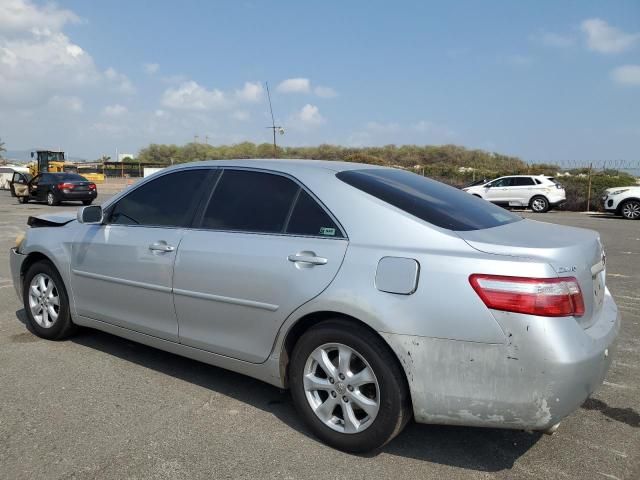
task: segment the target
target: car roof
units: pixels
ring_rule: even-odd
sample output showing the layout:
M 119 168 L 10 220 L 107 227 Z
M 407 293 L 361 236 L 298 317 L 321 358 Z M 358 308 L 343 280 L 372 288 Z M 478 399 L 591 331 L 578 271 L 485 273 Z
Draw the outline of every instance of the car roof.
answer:
M 329 171 L 335 173 L 348 170 L 367 169 L 383 169 L 387 167 L 369 164 L 327 160 L 299 159 L 230 159 L 226 160 L 210 160 L 191 162 L 176 165 L 168 168 L 201 167 L 231 167 L 252 168 L 278 171 L 293 174 L 297 172 L 304 171 L 308 173 L 313 170 L 326 172 Z

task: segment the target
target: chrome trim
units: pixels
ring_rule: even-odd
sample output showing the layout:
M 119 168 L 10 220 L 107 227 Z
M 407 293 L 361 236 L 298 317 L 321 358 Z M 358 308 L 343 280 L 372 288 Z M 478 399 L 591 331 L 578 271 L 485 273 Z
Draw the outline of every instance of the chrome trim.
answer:
M 172 289 L 171 288 L 153 284 L 114 277 L 73 269 L 72 268 L 72 273 L 79 276 L 99 280 L 135 287 L 167 293 L 171 293 Z
M 249 300 L 237 298 L 205 293 L 179 289 L 173 289 L 173 294 L 178 295 L 207 300 L 218 302 L 244 306 L 273 311 L 278 310 L 279 306 L 272 304 Z

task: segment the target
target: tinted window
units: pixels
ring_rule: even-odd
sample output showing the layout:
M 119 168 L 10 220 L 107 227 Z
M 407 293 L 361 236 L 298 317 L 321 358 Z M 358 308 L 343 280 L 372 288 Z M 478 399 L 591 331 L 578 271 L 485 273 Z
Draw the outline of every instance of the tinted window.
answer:
M 110 223 L 128 225 L 175 226 L 189 226 L 197 203 L 200 197 L 204 183 L 208 176 L 208 170 L 195 170 L 191 169 L 168 174 L 151 181 L 134 190 L 119 201 L 114 207 L 110 215 Z
M 49 175 L 54 178 L 50 179 L 54 182 L 59 181 L 88 181 L 83 177 L 77 174 L 71 173 L 59 173 L 61 174 Z
M 511 186 L 530 186 L 535 184 L 535 183 L 532 178 L 526 177 L 516 177 L 514 178 L 513 179 L 513 185 Z
M 511 185 L 511 177 L 505 177 L 491 182 L 491 187 L 506 187 Z
M 216 186 L 210 202 L 204 215 L 202 227 L 214 229 L 274 233 L 281 233 L 284 228 L 291 206 L 299 188 L 293 181 L 282 176 L 259 172 L 236 170 L 225 170 Z
M 436 226 L 456 231 L 476 230 L 499 226 L 521 220 L 521 218 L 495 205 L 454 188 L 416 174 L 396 169 L 369 169 L 345 171 L 336 174 L 339 179 L 404 211 Z
M 292 234 L 316 236 L 337 237 L 343 237 L 342 233 L 337 225 L 320 205 L 305 191 L 301 190 L 285 232 Z

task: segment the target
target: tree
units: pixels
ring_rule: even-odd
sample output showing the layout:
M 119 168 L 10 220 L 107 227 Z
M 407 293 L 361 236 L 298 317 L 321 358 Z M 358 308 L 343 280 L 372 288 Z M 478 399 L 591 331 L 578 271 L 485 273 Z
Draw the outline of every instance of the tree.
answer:
M 5 152 L 6 151 L 5 144 L 0 137 L 0 160 L 2 160 L 4 159 L 3 152 Z

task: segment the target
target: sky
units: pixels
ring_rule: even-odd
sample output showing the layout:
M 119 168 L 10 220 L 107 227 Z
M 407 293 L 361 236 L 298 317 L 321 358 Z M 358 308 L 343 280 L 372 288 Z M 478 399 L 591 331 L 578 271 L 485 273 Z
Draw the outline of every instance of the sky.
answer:
M 269 81 L 276 123 L 286 129 L 278 144 L 294 146 L 328 143 L 355 146 L 395 144 L 452 144 L 515 155 L 532 162 L 640 161 L 640 1 L 392 1 L 261 1 L 61 0 L 55 3 L 35 0 L 0 0 L 0 137 L 10 151 L 38 147 L 61 148 L 74 157 L 93 159 L 118 152 L 134 153 L 151 143 L 186 143 L 194 140 L 216 144 L 271 141 L 269 110 L 264 83 Z

